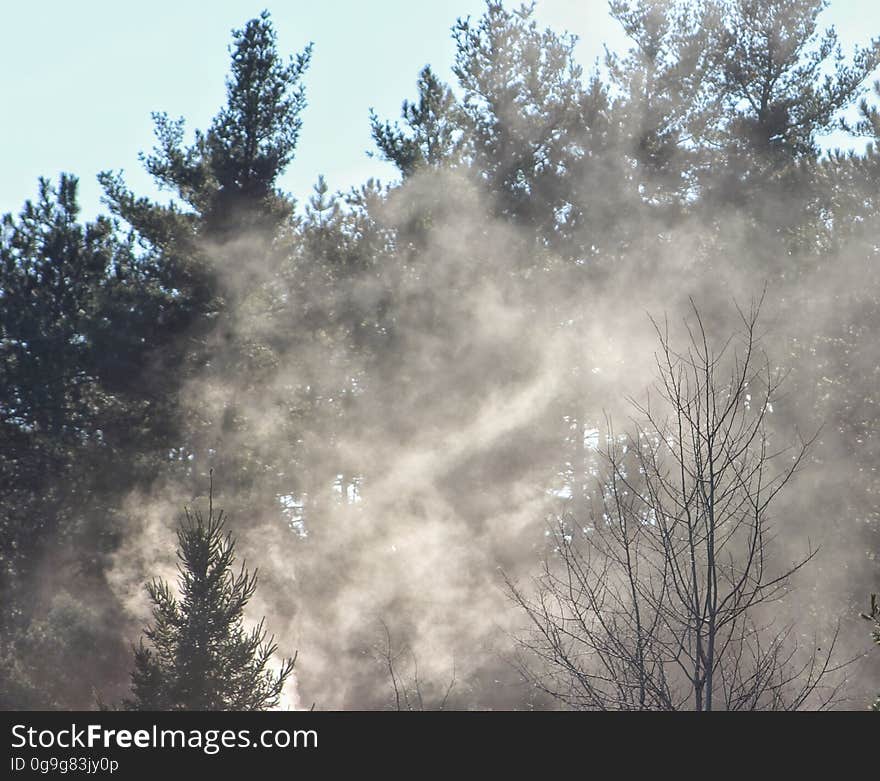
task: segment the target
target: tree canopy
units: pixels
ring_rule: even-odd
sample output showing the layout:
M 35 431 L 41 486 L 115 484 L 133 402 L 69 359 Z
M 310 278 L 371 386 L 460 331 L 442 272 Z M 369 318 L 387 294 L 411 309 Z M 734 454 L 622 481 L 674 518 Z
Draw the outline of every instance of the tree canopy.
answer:
M 834 29 L 822 29 L 827 0 L 613 0 L 607 5 L 628 43 L 585 70 L 572 35 L 541 25 L 541 7 L 488 0 L 482 14 L 454 22 L 450 61 L 418 67 L 398 118 L 371 111 L 372 96 L 311 95 L 310 100 L 361 100 L 374 155 L 393 164 L 394 178 L 338 192 L 324 176 L 300 203 L 280 187 L 300 151 L 313 46 L 288 56 L 267 11 L 232 31 L 225 99 L 205 128 L 156 112 L 154 147 L 139 156 L 162 196 L 142 195 L 116 170 L 100 174 L 107 214 L 83 221 L 73 173 L 40 180 L 21 210 L 0 225 L 0 707 L 73 708 L 126 696 L 141 585 L 161 567 L 176 507 L 198 505 L 212 469 L 222 478 L 224 516 L 189 511 L 178 532 L 180 582 L 151 581 L 152 623 L 137 647 L 130 708 L 255 710 L 277 706 L 293 662 L 269 670 L 276 644 L 244 609 L 250 604 L 271 617 L 281 648 L 302 648 L 296 683 L 305 699 L 336 708 L 388 705 L 388 667 L 399 698 L 472 707 L 611 707 L 621 691 L 595 685 L 601 664 L 622 649 L 641 660 L 612 679 L 643 705 L 816 705 L 815 676 L 802 670 L 805 635 L 850 649 L 870 644 L 858 612 L 880 578 L 878 276 L 880 84 L 868 90 L 880 64 L 880 38 L 845 53 Z M 764 400 L 747 358 L 719 370 L 742 303 L 763 295 L 766 328 L 750 334 L 773 355 L 770 377 L 785 377 L 785 392 Z M 789 435 L 820 431 L 796 463 L 809 476 L 758 513 L 743 514 Z M 627 597 L 616 580 L 573 595 L 565 578 L 604 539 L 604 561 L 620 565 L 633 539 L 645 555 Z M 542 569 L 566 615 L 584 622 L 565 642 L 549 602 L 507 599 L 498 573 L 524 584 Z M 723 561 L 698 529 L 717 505 L 703 493 L 715 484 L 737 522 Z M 612 425 L 654 376 L 666 379 L 666 397 L 637 397 L 653 427 L 624 438 Z M 505 662 L 537 617 L 550 635 L 532 646 L 541 668 Z M 876 697 L 877 654 L 846 682 L 847 702 Z M 800 555 L 810 578 L 781 578 L 779 600 L 757 599 L 769 572 L 799 574 Z M 565 700 L 547 682 L 561 673 L 588 686 L 589 696 Z M 771 669 L 759 697 L 738 696 L 736 676 Z M 664 631 L 646 635 L 630 624 L 633 604 L 646 605 Z M 697 518 L 665 526 L 651 514 L 670 500 Z M 743 584 L 721 609 L 721 586 L 702 587 L 706 570 Z M 696 305 L 701 323 L 673 340 L 665 329 Z M 377 617 L 387 631 L 383 667 L 370 652 Z M 253 573 L 232 570 L 237 549 L 260 565 L 260 593 Z M 661 327 L 667 363 L 656 364 L 651 316 Z M 686 683 L 669 687 L 671 664 L 690 665 Z M 567 645 L 592 647 L 563 671 Z M 850 139 L 852 151 L 829 149 L 831 131 Z M 709 651 L 703 625 L 715 622 L 714 638 L 726 652 Z M 654 459 L 656 437 L 680 446 Z M 674 578 L 691 552 L 692 579 Z

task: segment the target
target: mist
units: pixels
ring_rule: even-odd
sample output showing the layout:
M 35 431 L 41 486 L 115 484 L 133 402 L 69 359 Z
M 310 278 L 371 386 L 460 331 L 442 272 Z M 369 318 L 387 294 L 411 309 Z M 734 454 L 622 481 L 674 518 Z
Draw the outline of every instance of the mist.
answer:
M 802 468 L 773 507 L 772 561 L 787 563 L 820 549 L 775 610 L 805 644 L 824 645 L 839 630 L 837 657 L 859 659 L 842 672 L 841 707 L 861 708 L 874 695 L 880 662 L 858 613 L 880 580 L 877 463 L 877 161 L 873 152 L 837 156 L 819 149 L 814 139 L 866 93 L 880 53 L 873 43 L 855 55 L 851 71 L 832 71 L 836 89 L 823 93 L 819 70 L 797 70 L 818 46 L 814 37 L 783 60 L 767 112 L 751 112 L 751 51 L 721 7 L 748 14 L 749 3 L 611 3 L 634 46 L 585 75 L 563 34 L 544 32 L 527 12 L 488 3 L 484 18 L 459 23 L 451 91 L 422 74 L 419 94 L 397 123 L 373 118 L 378 153 L 399 167 L 400 180 L 335 194 L 321 181 L 310 204 L 294 205 L 269 185 L 251 207 L 247 186 L 231 201 L 210 141 L 182 159 L 159 143 L 152 172 L 177 185 L 177 206 L 138 207 L 119 180 L 105 179 L 118 236 L 132 229 L 142 245 L 132 251 L 140 264 L 187 270 L 175 279 L 145 272 L 133 286 L 158 298 L 152 347 L 138 346 L 137 368 L 98 400 L 136 398 L 130 420 L 163 420 L 141 436 L 93 423 L 114 449 L 106 461 L 72 462 L 43 493 L 66 497 L 70 528 L 40 540 L 28 566 L 7 576 L 5 587 L 39 594 L 24 625 L 44 623 L 66 603 L 89 608 L 81 645 L 111 650 L 81 662 L 83 681 L 73 686 L 45 674 L 59 707 L 88 707 L 94 689 L 108 702 L 127 695 L 130 645 L 152 618 L 144 584 L 155 577 L 176 580 L 175 531 L 184 506 L 205 508 L 211 471 L 214 506 L 224 508 L 242 560 L 260 576 L 247 620 L 265 619 L 283 657 L 299 653 L 282 708 L 379 709 L 406 706 L 464 709 L 560 708 L 521 677 L 515 660 L 529 620 L 511 596 L 509 580 L 529 589 L 543 559 L 554 556 L 553 520 L 567 514 L 583 529 L 599 523 L 598 497 L 609 472 L 602 448 L 640 423 L 637 408 L 657 380 L 657 323 L 668 323 L 671 343 L 685 350 L 695 305 L 718 349 L 740 328 L 738 311 L 761 299 L 760 346 L 786 378 L 766 420 L 773 443 L 817 435 Z M 815 3 L 768 3 L 757 12 L 788 46 Z M 206 171 L 204 193 L 188 178 L 175 165 Z M 84 488 L 74 503 L 70 484 L 81 473 Z M 862 135 L 877 117 L 865 103 Z M 645 60 L 645 41 L 657 42 L 656 59 Z M 735 73 L 724 62 L 734 54 L 744 59 Z

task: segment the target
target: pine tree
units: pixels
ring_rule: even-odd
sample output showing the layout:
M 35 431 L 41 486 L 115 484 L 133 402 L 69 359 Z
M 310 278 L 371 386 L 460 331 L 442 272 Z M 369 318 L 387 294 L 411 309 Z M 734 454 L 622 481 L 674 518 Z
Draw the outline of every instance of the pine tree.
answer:
M 226 529 L 222 510 L 215 516 L 211 500 L 207 520 L 198 510 L 185 512 L 185 519 L 178 530 L 179 597 L 168 582 L 156 578 L 146 586 L 153 608 L 154 620 L 135 649 L 132 682 L 133 699 L 124 702 L 128 710 L 266 710 L 278 705 L 284 685 L 293 670 L 295 657 L 284 660 L 278 673 L 266 669 L 277 647 L 272 636 L 268 637 L 263 620 L 249 632 L 244 629 L 244 610 L 257 587 L 257 573 L 250 574 L 243 564 L 238 574 L 234 574 L 235 540 Z
M 496 200 L 499 214 L 538 231 L 538 235 L 549 242 L 559 230 L 559 215 L 570 206 L 562 186 L 583 155 L 584 119 L 582 108 L 589 104 L 581 84 L 582 69 L 573 59 L 575 37 L 540 29 L 534 15 L 534 4 L 525 4 L 514 10 L 507 10 L 500 1 L 487 0 L 485 13 L 477 22 L 461 18 L 452 29 L 456 52 L 453 70 L 463 96 L 460 111 L 467 141 L 465 151 Z
M 398 123 L 382 122 L 372 109 L 370 113 L 372 135 L 378 149 L 378 156 L 396 166 L 405 179 L 420 170 L 455 164 L 459 156 L 462 138 L 460 109 L 450 88 L 435 75 L 429 65 L 420 70 L 418 81 L 418 98 L 416 102 L 404 101 L 401 112 L 404 128 Z
M 149 286 L 125 239 L 117 236 L 113 222 L 104 217 L 86 223 L 80 220 L 76 177 L 62 173 L 55 184 L 41 178 L 37 198 L 27 201 L 18 215 L 7 214 L 0 219 L 0 594 L 0 679 L 0 703 L 4 707 L 83 707 L 96 680 L 81 675 L 72 681 L 62 672 L 83 654 L 83 647 L 125 652 L 125 644 L 107 644 L 105 628 L 112 620 L 94 620 L 89 609 L 72 610 L 82 585 L 91 597 L 102 582 L 105 553 L 115 541 L 114 507 L 121 488 L 134 482 L 120 474 L 126 453 L 146 451 L 141 434 L 146 420 L 162 419 L 138 379 L 145 339 L 154 311 Z M 56 572 L 68 567 L 82 576 L 46 600 L 33 599 L 33 580 L 48 557 Z M 109 611 L 112 599 L 100 603 Z
M 230 72 L 226 80 L 227 100 L 206 131 L 196 130 L 194 144 L 184 145 L 185 122 L 161 112 L 153 114 L 157 143 L 151 154 L 141 156 L 146 168 L 160 187 L 175 193 L 184 208 L 168 207 L 132 195 L 120 176 L 105 172 L 100 177 L 112 210 L 128 221 L 144 240 L 164 250 L 170 238 L 187 245 L 186 237 L 222 243 L 246 230 L 274 230 L 290 216 L 292 205 L 286 196 L 275 189 L 276 180 L 293 159 L 302 123 L 300 115 L 307 103 L 302 79 L 311 59 L 311 44 L 295 57 L 285 60 L 277 50 L 277 36 L 267 11 L 233 32 Z
M 157 288 L 165 294 L 150 339 L 150 380 L 156 397 L 178 400 L 180 386 L 193 380 L 231 390 L 210 409 L 195 415 L 187 404 L 168 411 L 174 431 L 155 429 L 156 441 L 167 450 L 177 447 L 193 457 L 182 470 L 166 461 L 163 467 L 185 481 L 204 472 L 210 458 L 228 474 L 239 497 L 250 488 L 250 477 L 269 456 L 254 452 L 255 438 L 246 434 L 251 418 L 241 400 L 261 384 L 280 358 L 276 350 L 281 342 L 274 318 L 284 309 L 281 279 L 289 269 L 296 223 L 293 201 L 277 188 L 277 180 L 294 157 L 306 98 L 302 79 L 310 60 L 311 46 L 288 58 L 278 50 L 276 33 L 267 11 L 233 32 L 225 103 L 205 130 L 197 130 L 191 144 L 185 140 L 185 121 L 156 113 L 156 145 L 142 160 L 158 186 L 175 194 L 169 205 L 133 194 L 120 175 L 106 172 L 100 176 L 111 211 L 129 225 L 154 273 Z

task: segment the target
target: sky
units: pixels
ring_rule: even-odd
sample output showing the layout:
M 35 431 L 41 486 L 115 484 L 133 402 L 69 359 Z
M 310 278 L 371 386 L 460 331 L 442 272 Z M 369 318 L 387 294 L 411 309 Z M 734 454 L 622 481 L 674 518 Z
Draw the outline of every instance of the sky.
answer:
M 24 200 L 35 196 L 38 176 L 57 177 L 62 170 L 79 176 L 83 215 L 89 219 L 101 210 L 97 172 L 121 169 L 137 194 L 157 194 L 137 157 L 153 147 L 152 111 L 186 117 L 188 129 L 206 128 L 224 101 L 231 31 L 266 9 L 272 14 L 281 53 L 291 54 L 314 42 L 312 64 L 305 78 L 308 102 L 296 158 L 278 184 L 302 201 L 322 173 L 332 190 L 346 190 L 373 176 L 385 181 L 396 178 L 392 166 L 370 156 L 369 108 L 375 108 L 381 118 L 397 119 L 403 99 L 414 97 L 418 71 L 428 63 L 448 81 L 455 48 L 449 32 L 457 17 L 480 16 L 484 1 L 348 0 L 153 0 L 149 4 L 111 0 L 33 0 L 29 3 L 5 1 L 0 4 L 0 27 L 4 32 L 0 56 L 5 121 L 0 122 L 0 214 L 19 211 Z M 607 0 L 538 0 L 537 17 L 541 24 L 579 36 L 577 58 L 588 71 L 607 45 L 622 50 L 625 39 L 607 11 Z M 836 0 L 823 16 L 823 23 L 836 25 L 846 50 L 880 32 L 880 5 L 874 0 Z

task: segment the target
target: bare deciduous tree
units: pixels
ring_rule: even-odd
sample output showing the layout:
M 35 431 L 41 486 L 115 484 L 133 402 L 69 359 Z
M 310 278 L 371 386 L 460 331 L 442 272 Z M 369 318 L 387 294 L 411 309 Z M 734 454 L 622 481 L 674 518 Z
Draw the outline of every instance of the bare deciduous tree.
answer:
M 420 676 L 418 658 L 409 646 L 395 648 L 391 631 L 386 622 L 380 618 L 383 634 L 383 643 L 375 645 L 374 652 L 375 658 L 385 667 L 393 694 L 392 709 L 399 711 L 447 710 L 450 697 L 456 685 L 456 673 L 454 659 L 449 682 L 440 687 L 436 682 L 429 682 L 427 688 Z
M 699 310 L 693 303 L 687 350 L 679 353 L 671 345 L 668 323 L 654 324 L 659 340 L 656 392 L 643 403 L 632 401 L 638 417 L 632 434 L 616 437 L 610 423 L 603 453 L 607 468 L 596 493 L 590 525 L 568 514 L 558 518 L 552 533 L 555 544 L 531 590 L 507 580 L 511 595 L 531 621 L 529 631 L 520 638 L 519 667 L 529 681 L 569 707 L 583 709 L 731 710 L 825 708 L 834 703 L 841 684 L 832 674 L 843 666 L 833 662 L 836 631 L 825 648 L 803 649 L 792 624 L 779 620 L 778 602 L 788 593 L 792 576 L 816 555 L 809 547 L 797 561 L 780 564 L 781 554 L 770 552 L 773 536 L 770 508 L 800 466 L 812 440 L 781 448 L 767 425 L 782 378 L 761 349 L 757 330 L 760 300 L 747 312 L 738 309 L 742 328 L 719 349 L 713 349 Z

